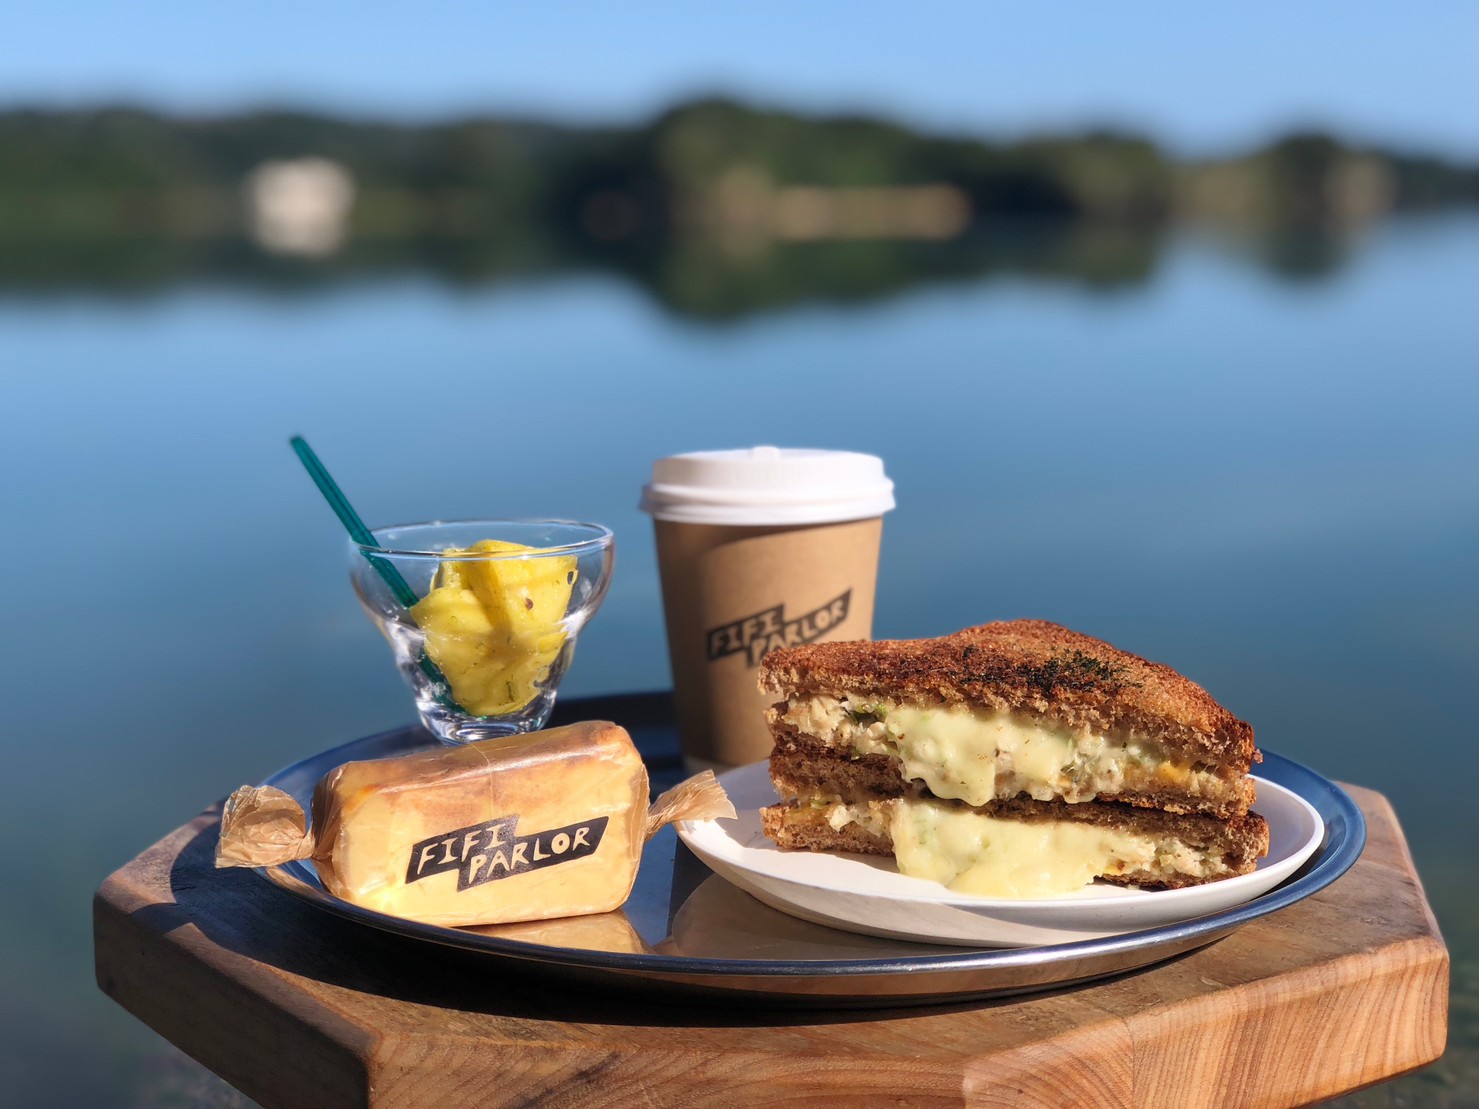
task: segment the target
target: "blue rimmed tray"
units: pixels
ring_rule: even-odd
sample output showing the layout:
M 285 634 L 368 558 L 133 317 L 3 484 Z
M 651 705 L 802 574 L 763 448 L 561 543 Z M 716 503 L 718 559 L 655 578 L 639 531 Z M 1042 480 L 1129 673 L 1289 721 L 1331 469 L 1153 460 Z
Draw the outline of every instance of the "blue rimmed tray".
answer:
M 621 913 L 540 924 L 458 929 L 422 924 L 358 907 L 326 893 L 310 864 L 296 863 L 258 873 L 318 908 L 366 925 L 422 941 L 479 952 L 520 971 L 670 995 L 810 1006 L 886 1006 L 1011 995 L 1091 981 L 1149 966 L 1207 944 L 1324 889 L 1352 867 L 1365 845 L 1365 822 L 1354 802 L 1339 786 L 1297 763 L 1266 751 L 1258 774 L 1296 793 L 1316 809 L 1325 823 L 1325 841 L 1294 876 L 1268 893 L 1233 908 L 1175 924 L 1086 941 L 1012 949 L 961 949 L 855 935 L 795 919 L 764 905 L 715 876 L 666 829 L 647 844 L 634 891 Z M 315 783 L 329 770 L 347 761 L 391 757 L 429 746 L 429 737 L 418 728 L 406 728 L 360 739 L 300 761 L 265 780 L 308 805 Z

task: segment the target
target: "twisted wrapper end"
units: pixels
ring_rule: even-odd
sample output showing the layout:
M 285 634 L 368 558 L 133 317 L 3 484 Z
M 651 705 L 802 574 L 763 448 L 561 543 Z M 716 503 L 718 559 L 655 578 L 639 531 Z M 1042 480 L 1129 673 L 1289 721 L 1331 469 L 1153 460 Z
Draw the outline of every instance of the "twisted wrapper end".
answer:
M 307 819 L 301 806 L 286 792 L 271 786 L 243 786 L 233 792 L 227 800 L 223 812 L 215 862 L 216 868 L 273 866 L 313 856 L 314 838 L 307 828 Z

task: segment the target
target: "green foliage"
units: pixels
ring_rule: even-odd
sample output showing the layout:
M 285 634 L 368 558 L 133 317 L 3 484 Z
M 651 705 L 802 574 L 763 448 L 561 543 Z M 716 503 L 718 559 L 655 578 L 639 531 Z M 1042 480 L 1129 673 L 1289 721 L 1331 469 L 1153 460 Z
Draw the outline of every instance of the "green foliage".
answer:
M 1111 289 L 1143 280 L 1154 268 L 1163 228 L 1185 217 L 1236 226 L 1250 256 L 1289 278 L 1320 277 L 1342 262 L 1344 229 L 1395 208 L 1425 209 L 1479 201 L 1479 171 L 1435 160 L 1347 147 L 1324 135 L 1296 135 L 1242 158 L 1179 166 L 1143 137 L 1103 133 L 1047 136 L 1006 143 L 921 134 L 889 121 L 851 116 L 820 118 L 712 99 L 681 105 L 644 126 L 623 129 L 563 127 L 511 119 L 471 118 L 423 126 L 337 119 L 306 112 L 266 111 L 222 118 L 175 118 L 139 110 L 0 112 L 0 287 L 98 286 L 133 291 L 190 279 L 302 284 L 400 268 L 428 269 L 453 282 L 476 282 L 570 267 L 612 269 L 638 279 L 679 312 L 717 320 L 800 300 L 846 301 L 874 297 L 919 281 L 1012 274 Z M 319 156 L 343 165 L 356 184 L 345 244 L 332 256 L 313 259 L 275 257 L 252 243 L 242 198 L 242 183 L 263 162 Z M 958 209 L 935 237 L 871 220 L 871 207 L 906 204 L 912 187 Z M 812 205 L 811 222 L 785 224 L 786 204 Z M 863 213 L 845 228 L 834 221 L 843 210 Z

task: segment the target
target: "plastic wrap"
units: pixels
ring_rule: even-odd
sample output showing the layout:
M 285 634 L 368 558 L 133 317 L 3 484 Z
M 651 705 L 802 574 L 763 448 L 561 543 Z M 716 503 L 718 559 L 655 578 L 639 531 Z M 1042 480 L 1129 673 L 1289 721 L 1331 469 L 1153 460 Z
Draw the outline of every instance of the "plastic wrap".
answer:
M 271 866 L 310 857 L 326 890 L 342 899 L 384 913 L 438 925 L 459 926 L 541 920 L 613 911 L 626 901 L 635 879 L 644 843 L 660 826 L 678 820 L 734 816 L 734 808 L 710 772 L 690 779 L 661 796 L 648 810 L 648 774 L 625 729 L 605 721 L 588 723 L 427 751 L 399 758 L 348 763 L 328 773 L 315 788 L 310 827 L 299 805 L 287 794 L 271 787 L 241 787 L 226 802 L 216 866 Z

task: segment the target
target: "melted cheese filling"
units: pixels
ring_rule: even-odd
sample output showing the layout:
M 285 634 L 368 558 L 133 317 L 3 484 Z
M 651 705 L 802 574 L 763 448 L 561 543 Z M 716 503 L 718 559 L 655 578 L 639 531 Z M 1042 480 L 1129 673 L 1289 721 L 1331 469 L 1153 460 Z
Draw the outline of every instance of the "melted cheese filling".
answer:
M 1221 853 L 1199 851 L 1174 838 L 1153 836 L 1125 829 L 1094 826 L 1071 821 L 1022 821 L 1000 818 L 926 799 L 828 805 L 827 820 L 835 830 L 854 822 L 880 838 L 891 838 L 898 870 L 905 875 L 937 881 L 955 892 L 1005 898 L 1052 897 L 1081 889 L 1098 877 L 1142 872 L 1207 877 L 1223 872 Z
M 890 826 L 899 871 L 907 875 L 934 880 L 957 892 L 1007 898 L 1026 898 L 1057 895 L 1084 887 L 1100 874 L 1111 875 L 1148 868 L 1155 859 L 1156 843 L 1152 837 L 1066 821 L 1025 822 L 1005 820 L 931 802 L 895 806 Z
M 866 699 L 818 696 L 788 703 L 781 718 L 804 733 L 857 754 L 885 754 L 899 758 L 905 778 L 922 781 L 935 796 L 981 806 L 997 798 L 1025 794 L 1037 800 L 1091 801 L 1102 793 L 1175 789 L 1196 796 L 1220 796 L 1230 787 L 1213 769 L 1172 759 L 1161 745 L 1137 738 L 1113 738 L 1088 732 L 1076 733 L 1045 722 L 958 706 L 897 704 Z

